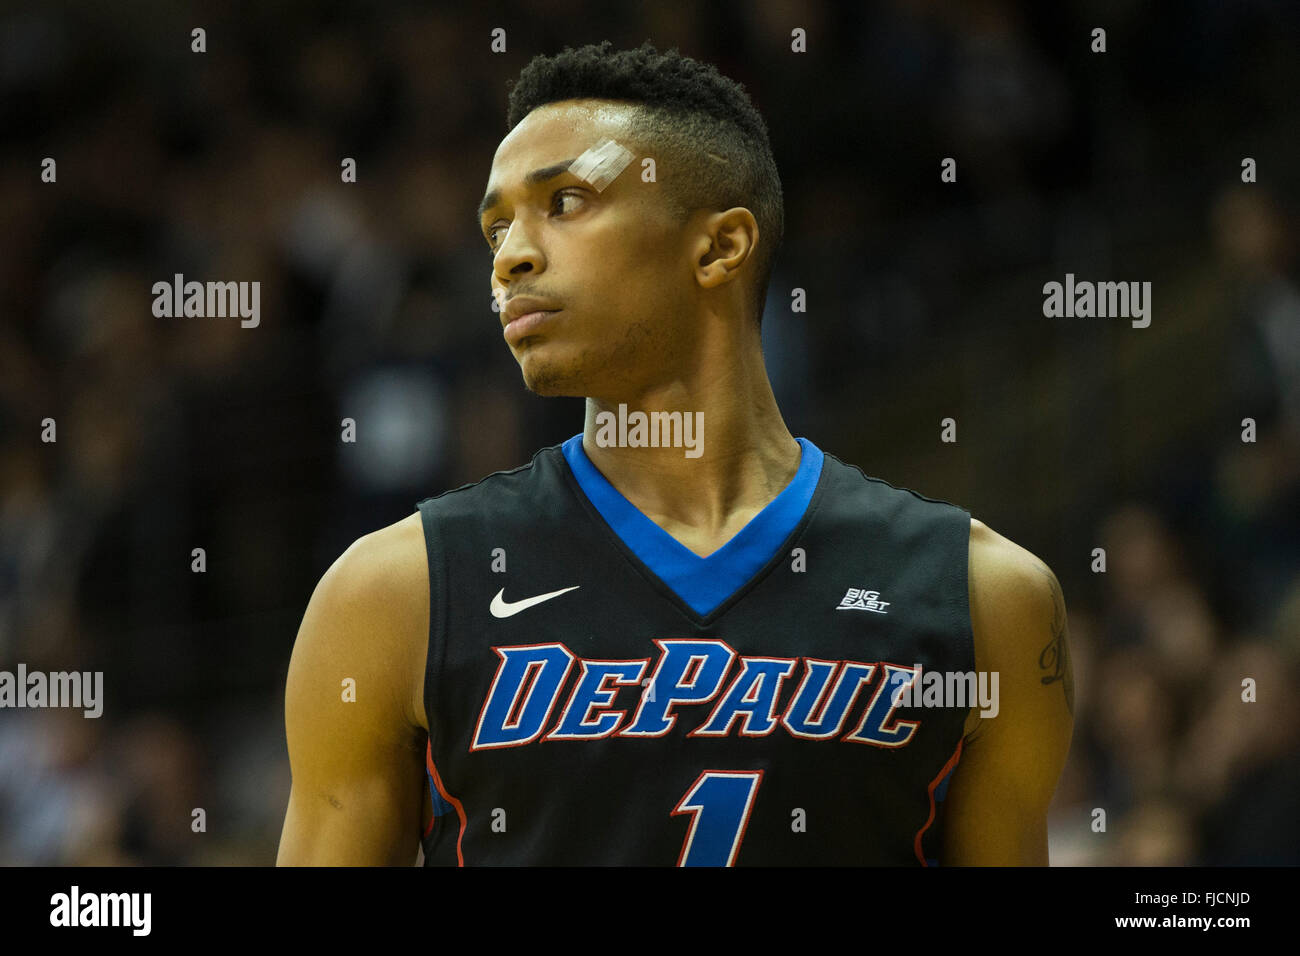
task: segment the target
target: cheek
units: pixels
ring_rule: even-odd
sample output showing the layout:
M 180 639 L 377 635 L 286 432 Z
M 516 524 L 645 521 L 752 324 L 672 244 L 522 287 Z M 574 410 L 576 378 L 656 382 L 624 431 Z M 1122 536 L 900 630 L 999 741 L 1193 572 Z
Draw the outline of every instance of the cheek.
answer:
M 617 266 L 611 266 L 605 280 L 616 284 L 619 288 L 611 290 L 630 310 L 644 314 L 661 311 L 666 305 L 680 303 L 686 278 L 681 260 L 662 245 L 643 241 L 629 241 L 618 253 Z
M 647 225 L 645 220 L 634 216 L 600 231 L 592 239 L 587 251 L 593 256 L 593 266 L 616 262 L 629 271 L 639 271 L 646 268 L 658 270 L 664 268 L 676 255 L 677 251 L 670 237 L 662 229 L 652 225 Z
M 668 306 L 680 311 L 690 270 L 684 261 L 676 236 L 649 229 L 644 224 L 632 222 L 595 231 L 565 251 L 576 261 L 578 279 L 593 316 L 602 316 L 601 325 L 624 325 L 639 324 L 662 314 Z

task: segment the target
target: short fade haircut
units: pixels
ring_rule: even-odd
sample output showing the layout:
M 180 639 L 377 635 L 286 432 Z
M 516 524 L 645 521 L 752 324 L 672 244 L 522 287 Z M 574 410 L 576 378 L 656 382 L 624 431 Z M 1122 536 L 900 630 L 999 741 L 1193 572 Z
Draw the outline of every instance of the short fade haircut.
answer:
M 611 51 L 611 40 L 574 49 L 568 46 L 556 56 L 535 56 L 523 69 L 509 91 L 507 131 L 514 129 L 532 110 L 548 104 L 573 99 L 605 99 L 635 104 L 630 125 L 638 147 L 656 157 L 656 165 L 672 171 L 665 182 L 665 198 L 680 223 L 699 209 L 719 211 L 742 205 L 753 213 L 761 235 L 753 258 L 755 282 L 751 299 L 756 324 L 761 323 L 771 272 L 784 232 L 783 193 L 766 126 L 742 85 L 720 74 L 715 67 L 681 55 L 675 47 L 662 54 L 647 40 L 636 50 Z

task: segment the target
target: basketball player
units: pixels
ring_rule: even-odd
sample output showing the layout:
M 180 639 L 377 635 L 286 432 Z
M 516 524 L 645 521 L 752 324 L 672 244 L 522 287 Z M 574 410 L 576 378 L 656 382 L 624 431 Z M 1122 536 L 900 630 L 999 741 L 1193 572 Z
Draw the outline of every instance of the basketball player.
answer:
M 280 864 L 402 864 L 472 865 L 1047 864 L 1046 813 L 1072 737 L 1072 683 L 1062 591 L 1047 565 L 957 507 L 869 477 L 786 429 L 764 369 L 759 322 L 782 225 L 782 195 L 764 124 L 740 85 L 673 51 L 611 51 L 606 44 L 534 59 L 511 90 L 507 134 L 495 154 L 480 215 L 505 342 L 534 393 L 587 398 L 584 431 L 516 468 L 422 501 L 408 518 L 359 539 L 324 574 L 306 610 L 289 669 L 285 709 L 293 785 L 278 856 Z M 905 698 L 930 673 L 997 672 L 997 707 Z

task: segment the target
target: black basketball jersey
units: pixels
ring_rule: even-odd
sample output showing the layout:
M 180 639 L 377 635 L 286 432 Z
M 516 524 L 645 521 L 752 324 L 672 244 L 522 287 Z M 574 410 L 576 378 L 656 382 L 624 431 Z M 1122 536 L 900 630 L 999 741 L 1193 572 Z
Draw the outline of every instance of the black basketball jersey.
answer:
M 427 865 L 936 865 L 942 838 L 941 801 L 958 760 L 968 707 L 929 707 L 898 692 L 924 672 L 975 672 L 967 584 L 969 512 L 870 477 L 801 439 L 801 467 L 789 486 L 724 547 L 707 558 L 696 556 L 634 508 L 587 460 L 579 436 L 538 452 L 529 464 L 419 502 L 430 568 L 430 627 L 424 699 L 429 725 L 427 768 L 435 815 L 422 841 Z

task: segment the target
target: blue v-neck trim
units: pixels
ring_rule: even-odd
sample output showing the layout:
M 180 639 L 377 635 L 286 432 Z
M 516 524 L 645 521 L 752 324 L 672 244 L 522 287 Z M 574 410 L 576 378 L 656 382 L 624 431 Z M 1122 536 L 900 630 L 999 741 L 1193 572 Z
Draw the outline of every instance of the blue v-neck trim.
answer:
M 821 450 L 806 438 L 796 438 L 801 447 L 800 465 L 793 479 L 773 500 L 724 545 L 707 557 L 700 557 L 670 535 L 627 500 L 589 460 L 582 445 L 581 432 L 563 443 L 562 452 L 583 493 L 617 536 L 645 566 L 701 617 L 707 615 L 752 579 L 801 520 L 811 500 L 822 471 L 824 456 Z

